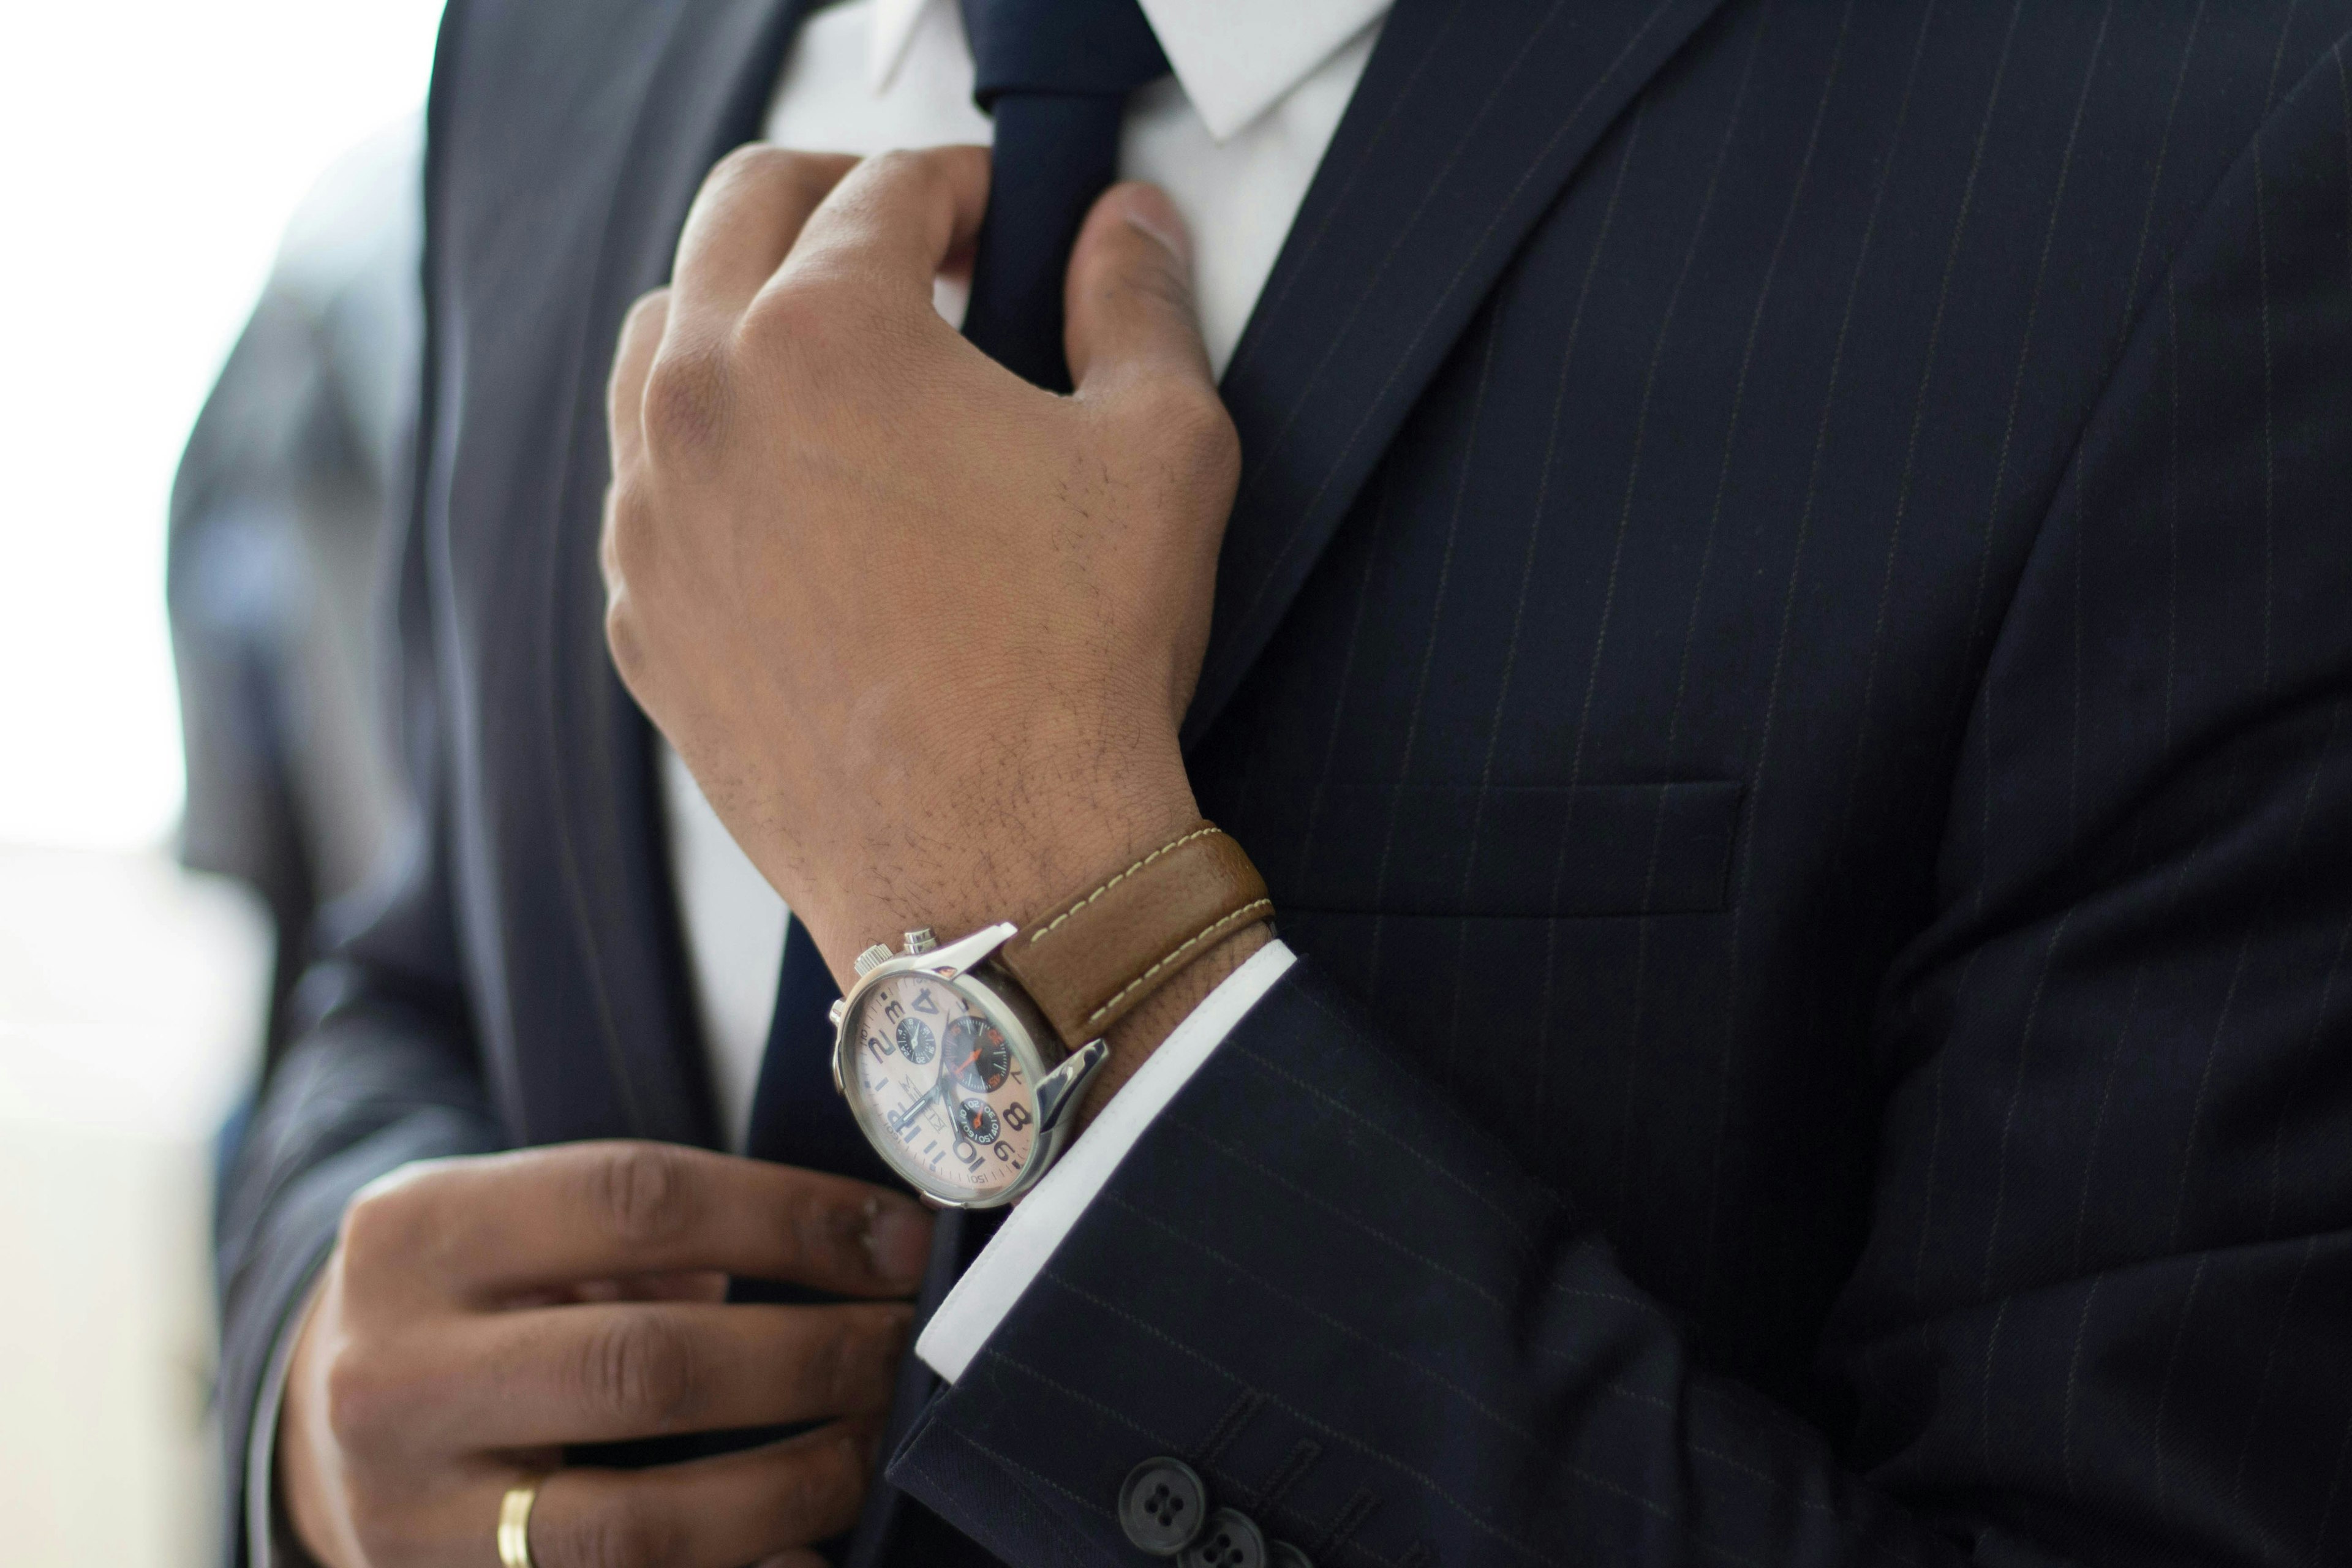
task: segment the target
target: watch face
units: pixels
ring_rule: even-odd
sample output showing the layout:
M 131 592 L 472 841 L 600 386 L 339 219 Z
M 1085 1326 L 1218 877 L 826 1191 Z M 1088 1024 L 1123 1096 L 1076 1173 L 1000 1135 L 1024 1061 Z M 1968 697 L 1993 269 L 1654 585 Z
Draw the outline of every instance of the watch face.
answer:
M 861 1000 L 852 1024 L 856 1066 L 851 1098 L 872 1133 L 912 1180 L 937 1195 L 964 1204 L 1002 1193 L 1017 1182 L 1035 1152 L 1037 1119 L 1028 1069 L 1002 1028 L 964 991 L 932 973 L 917 971 L 886 975 Z

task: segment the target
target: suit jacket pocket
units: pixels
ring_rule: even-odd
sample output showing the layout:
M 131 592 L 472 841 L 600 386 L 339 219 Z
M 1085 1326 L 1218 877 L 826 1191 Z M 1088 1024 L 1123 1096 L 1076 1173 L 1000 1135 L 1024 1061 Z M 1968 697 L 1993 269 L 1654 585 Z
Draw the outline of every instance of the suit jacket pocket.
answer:
M 1233 826 L 1267 876 L 1276 907 L 1303 912 L 1538 918 L 1699 912 L 1724 909 L 1742 787 L 1733 781 L 1565 786 L 1339 785 L 1284 792 Z

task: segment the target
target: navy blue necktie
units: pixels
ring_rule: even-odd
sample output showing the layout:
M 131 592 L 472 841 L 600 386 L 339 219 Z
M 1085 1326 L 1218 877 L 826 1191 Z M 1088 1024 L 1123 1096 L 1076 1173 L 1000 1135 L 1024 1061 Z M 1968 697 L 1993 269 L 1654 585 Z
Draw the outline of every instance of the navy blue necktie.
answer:
M 1115 178 L 1122 112 L 1129 92 L 1169 73 L 1170 66 L 1136 0 L 962 0 L 962 16 L 976 66 L 974 101 L 994 120 L 991 193 L 977 246 L 965 335 L 1007 367 L 1048 390 L 1069 390 L 1063 349 L 1063 281 L 1072 245 L 1090 205 Z

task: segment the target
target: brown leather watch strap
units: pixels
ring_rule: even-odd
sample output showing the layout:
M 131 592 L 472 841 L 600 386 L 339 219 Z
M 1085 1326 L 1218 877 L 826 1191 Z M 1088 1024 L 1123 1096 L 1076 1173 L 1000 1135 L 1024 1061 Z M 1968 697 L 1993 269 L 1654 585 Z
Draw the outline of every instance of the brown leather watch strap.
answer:
M 993 961 L 1021 984 L 1066 1045 L 1074 1047 L 1101 1036 L 1111 1025 L 1226 936 L 1271 917 L 1273 910 L 1263 878 L 1235 841 L 1203 820 L 1098 884 L 1060 903 L 999 949 Z

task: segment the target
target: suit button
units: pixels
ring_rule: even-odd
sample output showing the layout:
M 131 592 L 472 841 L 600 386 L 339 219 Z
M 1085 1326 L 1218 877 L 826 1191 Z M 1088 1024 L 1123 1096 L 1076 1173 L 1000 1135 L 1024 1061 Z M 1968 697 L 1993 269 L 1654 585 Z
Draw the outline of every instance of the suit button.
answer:
M 1269 1549 L 1269 1562 L 1272 1568 L 1314 1568 L 1311 1559 L 1301 1550 L 1289 1542 L 1277 1541 L 1271 1543 Z
M 1184 1553 L 1180 1568 L 1268 1568 L 1269 1553 L 1265 1540 L 1256 1524 L 1243 1513 L 1222 1507 L 1212 1513 L 1199 1537 Z
M 1123 1531 L 1133 1545 L 1155 1557 L 1173 1557 L 1183 1552 L 1199 1535 L 1209 1514 L 1205 1487 L 1197 1473 L 1178 1459 L 1163 1457 L 1148 1459 L 1132 1470 L 1121 1487 L 1118 1511 Z

